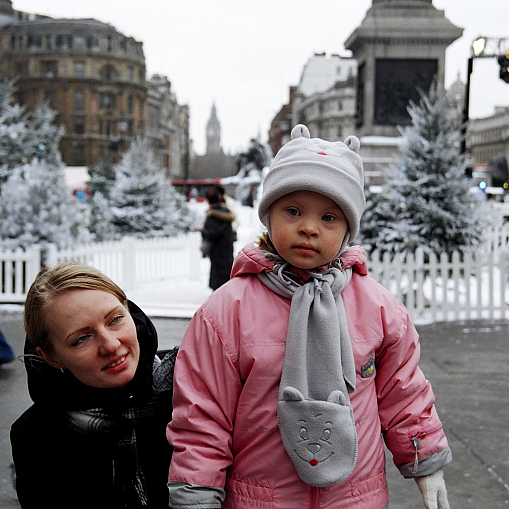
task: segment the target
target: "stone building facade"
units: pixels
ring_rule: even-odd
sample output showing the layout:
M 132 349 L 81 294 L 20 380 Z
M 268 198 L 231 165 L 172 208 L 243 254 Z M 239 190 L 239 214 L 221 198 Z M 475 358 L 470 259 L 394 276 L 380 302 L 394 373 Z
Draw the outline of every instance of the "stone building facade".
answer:
M 295 96 L 292 117 L 292 124 L 302 123 L 308 126 L 312 137 L 318 137 L 332 141 L 342 140 L 347 136 L 353 133 L 355 113 L 355 79 L 357 71 L 357 62 L 351 58 L 341 57 L 335 54 L 328 56 L 324 54 L 316 54 L 305 64 Z
M 297 86 L 289 86 L 289 102 L 282 106 L 282 107 L 271 122 L 271 126 L 269 132 L 269 140 L 268 142 L 274 157 L 279 150 L 279 149 L 290 140 L 291 130 L 293 126 L 292 115 L 294 107 L 294 102 L 295 94 L 297 90 Z
M 157 77 L 147 83 L 145 60 L 142 43 L 117 31 L 113 26 L 94 19 L 59 19 L 13 10 L 11 0 L 0 0 L 0 71 L 3 76 L 16 79 L 16 101 L 30 109 L 44 100 L 57 112 L 56 121 L 66 128 L 60 145 L 63 161 L 67 166 L 91 166 L 115 163 L 137 135 L 154 135 L 153 125 L 163 126 L 154 145 L 161 163 L 171 175 L 182 175 L 185 171 L 188 157 L 189 133 L 189 114 L 186 107 L 177 107 L 174 95 L 159 89 Z M 155 121 L 153 111 L 159 109 L 159 118 Z
M 493 158 L 503 156 L 509 162 L 509 107 L 496 107 L 494 115 L 485 118 L 471 119 L 468 125 L 467 150 L 470 156 L 477 166 L 487 166 Z
M 158 160 L 159 166 L 165 170 L 168 179 L 178 179 L 187 178 L 189 151 L 189 109 L 186 105 L 182 106 L 178 104 L 176 97 L 171 88 L 171 84 L 166 76 L 154 75 L 148 83 L 147 100 L 147 116 L 146 135 L 150 139 Z

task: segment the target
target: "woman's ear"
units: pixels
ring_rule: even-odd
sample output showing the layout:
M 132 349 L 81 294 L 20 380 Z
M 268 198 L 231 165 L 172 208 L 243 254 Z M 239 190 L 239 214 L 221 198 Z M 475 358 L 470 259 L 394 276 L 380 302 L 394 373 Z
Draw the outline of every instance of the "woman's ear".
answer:
M 43 351 L 41 347 L 36 347 L 36 351 L 37 355 L 43 359 L 43 360 L 51 366 L 57 369 L 61 369 L 65 367 L 51 354 L 49 354 Z

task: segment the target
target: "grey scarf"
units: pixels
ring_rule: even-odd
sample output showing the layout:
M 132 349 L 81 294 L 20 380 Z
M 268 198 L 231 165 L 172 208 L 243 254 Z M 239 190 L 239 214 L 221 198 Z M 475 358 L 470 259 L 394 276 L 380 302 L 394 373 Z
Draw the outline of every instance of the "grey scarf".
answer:
M 326 486 L 345 480 L 353 470 L 357 455 L 357 439 L 353 414 L 348 394 L 355 390 L 355 365 L 341 293 L 351 279 L 352 269 L 341 270 L 337 262 L 322 272 L 304 271 L 313 279 L 305 284 L 296 283 L 291 277 L 287 263 L 281 260 L 275 263 L 272 272 L 258 274 L 260 279 L 268 288 L 279 294 L 292 299 L 285 353 L 278 402 L 278 421 L 283 443 L 302 480 L 312 486 Z

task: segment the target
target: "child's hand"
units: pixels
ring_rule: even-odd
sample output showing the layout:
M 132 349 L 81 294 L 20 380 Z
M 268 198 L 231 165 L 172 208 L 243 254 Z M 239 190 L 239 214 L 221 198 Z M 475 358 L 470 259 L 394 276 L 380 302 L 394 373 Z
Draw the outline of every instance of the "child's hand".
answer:
M 443 475 L 443 470 L 439 469 L 434 473 L 427 476 L 420 477 L 416 477 L 415 480 L 423 497 L 424 502 L 426 509 L 450 509 L 447 497 L 447 492 Z

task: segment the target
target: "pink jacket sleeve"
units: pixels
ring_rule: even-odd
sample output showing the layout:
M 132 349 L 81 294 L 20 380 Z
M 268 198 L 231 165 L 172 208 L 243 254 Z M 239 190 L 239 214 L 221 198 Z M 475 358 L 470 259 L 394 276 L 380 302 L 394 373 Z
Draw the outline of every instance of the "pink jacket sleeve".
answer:
M 169 475 L 169 481 L 190 483 L 215 487 L 224 487 L 226 470 L 232 461 L 231 446 L 236 406 L 241 390 L 241 382 L 232 353 L 228 352 L 221 340 L 214 325 L 201 308 L 191 322 L 185 335 L 177 357 L 174 378 L 173 417 L 167 428 L 167 437 L 174 450 Z
M 389 313 L 382 309 L 385 319 L 386 335 L 377 356 L 376 388 L 382 429 L 386 444 L 393 456 L 394 463 L 406 477 L 426 475 L 440 468 L 450 461 L 451 457 L 446 438 L 434 404 L 435 399 L 430 382 L 426 379 L 418 364 L 420 359 L 420 346 L 419 337 L 403 305 L 395 299 L 396 305 Z

